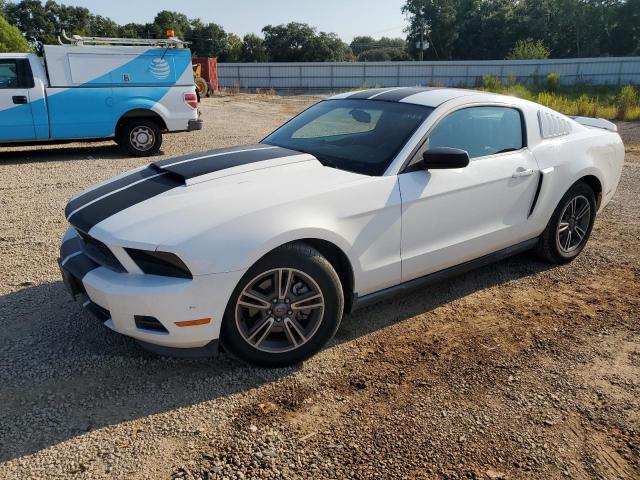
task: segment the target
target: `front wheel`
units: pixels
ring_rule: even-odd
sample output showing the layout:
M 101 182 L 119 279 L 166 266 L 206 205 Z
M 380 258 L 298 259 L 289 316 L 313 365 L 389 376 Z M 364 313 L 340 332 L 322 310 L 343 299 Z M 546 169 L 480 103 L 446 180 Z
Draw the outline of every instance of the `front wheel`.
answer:
M 121 129 L 117 142 L 122 147 L 130 154 L 139 157 L 145 157 L 155 155 L 160 149 L 162 142 L 162 133 L 157 123 L 151 120 L 141 118 L 127 121 Z
M 243 277 L 236 288 L 227 307 L 223 321 L 221 339 L 224 346 L 237 356 L 250 363 L 262 366 L 279 367 L 295 364 L 311 356 L 323 347 L 334 335 L 340 323 L 344 306 L 343 293 L 338 275 L 330 263 L 316 250 L 304 244 L 288 244 L 276 250 L 256 263 Z
M 574 185 L 563 197 L 556 208 L 545 230 L 541 236 L 536 250 L 539 256 L 548 261 L 555 263 L 568 263 L 577 257 L 585 247 L 592 230 L 596 214 L 596 201 L 594 192 L 590 186 L 581 182 Z

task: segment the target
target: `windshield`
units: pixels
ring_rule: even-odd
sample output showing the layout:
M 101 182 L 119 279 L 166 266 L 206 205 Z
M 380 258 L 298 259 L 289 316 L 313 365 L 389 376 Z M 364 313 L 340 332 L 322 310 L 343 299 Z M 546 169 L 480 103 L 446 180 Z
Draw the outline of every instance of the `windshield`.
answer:
M 369 100 L 345 100 L 324 100 L 297 116 L 264 139 L 262 143 L 278 146 L 312 154 L 324 165 L 363 174 L 377 176 L 382 175 L 400 150 L 412 135 L 433 110 L 433 108 L 405 103 Z

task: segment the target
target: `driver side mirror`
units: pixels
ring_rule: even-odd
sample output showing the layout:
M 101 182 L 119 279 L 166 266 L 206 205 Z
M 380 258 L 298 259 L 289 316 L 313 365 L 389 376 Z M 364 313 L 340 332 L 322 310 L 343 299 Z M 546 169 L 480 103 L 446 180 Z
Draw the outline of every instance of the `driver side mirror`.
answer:
M 427 150 L 423 153 L 423 159 L 415 166 L 425 170 L 438 169 L 450 169 L 463 168 L 468 166 L 470 161 L 468 153 L 465 151 L 460 149 L 445 147 L 440 147 Z

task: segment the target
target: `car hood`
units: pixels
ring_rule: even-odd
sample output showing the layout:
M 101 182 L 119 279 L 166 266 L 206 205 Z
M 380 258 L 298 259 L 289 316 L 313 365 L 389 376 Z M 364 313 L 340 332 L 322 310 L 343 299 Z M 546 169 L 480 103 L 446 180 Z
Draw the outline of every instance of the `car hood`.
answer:
M 286 214 L 286 204 L 329 191 L 340 184 L 363 180 L 370 177 L 323 166 L 313 155 L 269 145 L 259 144 L 212 151 L 154 162 L 147 167 L 130 172 L 100 184 L 72 198 L 66 207 L 65 214 L 69 222 L 79 230 L 109 245 L 153 250 L 164 249 L 171 251 L 187 240 L 222 225 L 261 211 L 268 211 L 269 221 L 276 221 L 273 207 L 281 206 Z

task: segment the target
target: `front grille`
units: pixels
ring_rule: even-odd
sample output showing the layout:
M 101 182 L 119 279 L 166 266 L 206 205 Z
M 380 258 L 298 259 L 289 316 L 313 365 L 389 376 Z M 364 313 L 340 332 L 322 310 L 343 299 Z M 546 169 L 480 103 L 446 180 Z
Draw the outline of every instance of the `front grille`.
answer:
M 83 253 L 92 260 L 100 265 L 120 273 L 126 273 L 126 270 L 119 261 L 105 244 L 82 232 L 78 232 L 82 240 Z

